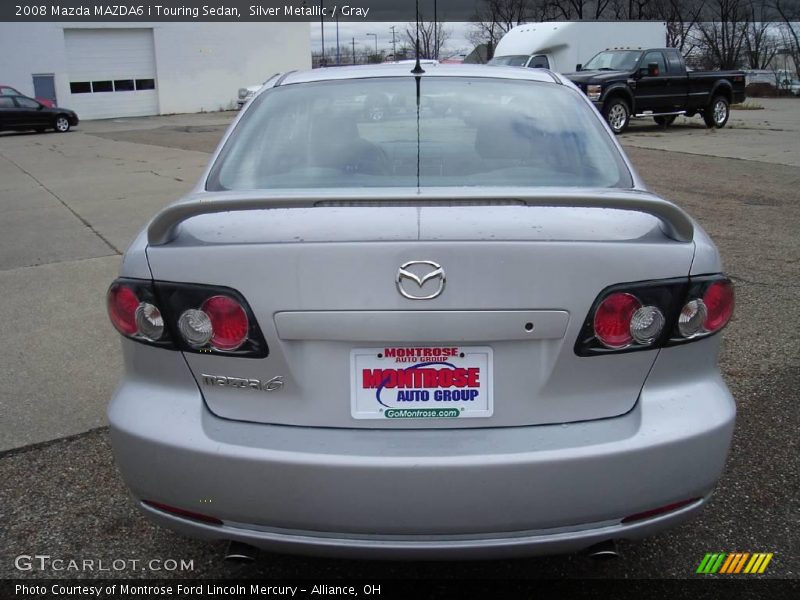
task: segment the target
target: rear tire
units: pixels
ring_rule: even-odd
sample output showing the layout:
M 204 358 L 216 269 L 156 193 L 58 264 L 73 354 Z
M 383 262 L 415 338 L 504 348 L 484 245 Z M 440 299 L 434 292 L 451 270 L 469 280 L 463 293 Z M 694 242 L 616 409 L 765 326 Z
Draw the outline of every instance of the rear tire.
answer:
M 54 128 L 56 132 L 60 133 L 64 133 L 69 131 L 70 127 L 69 119 L 64 115 L 58 115 L 54 122 Z
M 708 128 L 723 128 L 729 119 L 730 111 L 729 101 L 723 96 L 715 96 L 703 113 L 703 118 Z
M 628 126 L 630 119 L 630 108 L 626 101 L 621 98 L 611 98 L 605 105 L 603 109 L 603 115 L 614 134 L 619 134 L 625 131 Z
M 677 115 L 666 115 L 664 116 L 655 116 L 654 121 L 659 125 L 663 127 L 667 127 L 671 125 L 676 119 Z

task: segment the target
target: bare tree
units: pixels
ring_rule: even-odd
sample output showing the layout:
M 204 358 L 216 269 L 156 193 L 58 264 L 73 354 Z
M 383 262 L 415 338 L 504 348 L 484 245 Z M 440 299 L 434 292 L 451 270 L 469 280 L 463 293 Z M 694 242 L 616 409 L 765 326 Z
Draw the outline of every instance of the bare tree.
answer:
M 594 19 L 600 19 L 604 14 L 608 8 L 612 0 L 595 0 L 594 5 Z M 645 4 L 650 0 L 638 0 L 637 3 L 641 3 Z
M 781 45 L 780 37 L 776 33 L 775 24 L 770 21 L 771 15 L 768 8 L 759 0 L 750 0 L 749 13 L 749 21 L 746 25 L 745 32 L 745 47 L 746 53 L 745 60 L 750 69 L 765 69 L 769 68 Z
M 707 0 L 653 0 L 647 5 L 646 18 L 666 21 L 667 29 L 667 36 L 666 43 L 667 47 L 673 47 L 678 49 L 685 55 L 690 53 L 695 49 L 694 36 L 696 27 L 702 16 Z
M 504 34 L 517 25 L 532 20 L 536 21 L 547 20 L 548 10 L 545 4 L 545 0 L 483 0 L 473 19 L 472 30 L 467 38 L 476 45 L 487 44 L 487 59 L 492 59 L 497 44 Z
M 800 3 L 796 0 L 776 0 L 774 8 L 782 21 L 780 28 L 780 33 L 783 49 L 792 58 L 796 75 L 800 78 Z
M 438 59 L 440 52 L 450 37 L 451 33 L 442 22 L 424 21 L 421 14 L 419 23 L 408 23 L 405 32 L 406 41 L 412 48 L 416 48 L 417 36 L 419 36 L 419 58 Z
M 582 20 L 585 14 L 588 14 L 590 7 L 590 0 L 550 0 L 550 4 L 556 13 L 558 18 L 566 20 Z
M 696 25 L 697 33 L 696 38 L 698 46 L 703 54 L 705 66 L 723 69 L 733 69 L 739 66 L 743 48 L 745 44 L 747 30 L 750 22 L 749 2 L 745 0 L 708 0 L 707 10 Z

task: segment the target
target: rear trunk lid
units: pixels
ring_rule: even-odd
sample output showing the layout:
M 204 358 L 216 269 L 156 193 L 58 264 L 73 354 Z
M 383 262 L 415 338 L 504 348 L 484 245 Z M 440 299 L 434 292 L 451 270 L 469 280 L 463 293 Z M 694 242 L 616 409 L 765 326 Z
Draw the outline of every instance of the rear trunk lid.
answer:
M 397 428 L 494 427 L 572 422 L 617 416 L 631 410 L 658 352 L 648 351 L 579 358 L 573 350 L 578 333 L 597 294 L 611 284 L 688 275 L 695 245 L 667 238 L 658 217 L 622 209 L 530 206 L 510 201 L 468 206 L 447 203 L 413 206 L 337 206 L 335 202 L 308 207 L 247 210 L 189 217 L 169 243 L 148 246 L 147 254 L 155 280 L 230 286 L 242 293 L 251 307 L 270 349 L 263 359 L 184 353 L 209 409 L 220 417 L 256 422 L 320 427 Z M 376 390 L 386 372 L 418 366 L 441 353 L 454 352 L 453 367 L 480 370 L 481 385 L 491 396 L 491 410 L 478 411 L 474 418 L 382 418 L 381 393 L 394 397 L 399 388 Z M 405 298 L 398 284 L 398 270 L 410 261 L 425 261 L 440 266 L 445 275 L 440 295 L 426 300 Z M 208 384 L 209 375 L 266 381 L 280 375 L 285 386 L 273 392 Z M 400 282 L 414 295 L 430 295 L 439 290 L 438 275 L 420 285 L 407 277 Z M 451 407 L 432 398 L 409 398 L 408 408 Z M 377 368 L 385 370 L 371 388 L 363 388 L 366 376 Z M 449 388 L 441 381 L 432 387 Z

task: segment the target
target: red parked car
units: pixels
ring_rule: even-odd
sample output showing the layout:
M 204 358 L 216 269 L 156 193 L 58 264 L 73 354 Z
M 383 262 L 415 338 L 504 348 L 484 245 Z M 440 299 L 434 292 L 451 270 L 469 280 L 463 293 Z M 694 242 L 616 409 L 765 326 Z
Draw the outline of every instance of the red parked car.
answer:
M 0 84 L 0 96 L 6 95 L 15 96 L 26 96 L 23 94 L 15 88 L 7 85 Z M 51 108 L 55 107 L 54 101 L 44 98 L 36 97 L 35 99 L 46 107 Z

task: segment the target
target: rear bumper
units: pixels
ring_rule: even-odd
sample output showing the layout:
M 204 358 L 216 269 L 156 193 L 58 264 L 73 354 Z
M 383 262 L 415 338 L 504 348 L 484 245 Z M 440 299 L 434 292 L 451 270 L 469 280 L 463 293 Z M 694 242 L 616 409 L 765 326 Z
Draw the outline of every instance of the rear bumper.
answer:
M 675 526 L 692 519 L 708 501 L 707 496 L 671 513 L 639 523 L 603 522 L 570 527 L 476 535 L 428 536 L 350 535 L 325 532 L 282 529 L 227 522 L 222 526 L 209 525 L 176 517 L 140 503 L 138 507 L 151 521 L 192 537 L 214 540 L 234 540 L 275 552 L 356 559 L 423 559 L 427 560 L 494 559 L 579 552 L 597 544 L 611 540 L 638 539 Z
M 688 347 L 662 350 L 633 411 L 616 418 L 562 425 L 457 430 L 368 430 L 310 428 L 234 422 L 213 416 L 206 408 L 180 354 L 150 348 L 136 355 L 136 370 L 129 369 L 109 408 L 112 440 L 118 465 L 134 496 L 217 517 L 225 523 L 216 527 L 140 506 L 154 520 L 186 534 L 213 539 L 233 539 L 274 550 L 342 556 L 452 558 L 523 555 L 574 551 L 608 539 L 643 537 L 686 520 L 702 508 L 724 466 L 734 426 L 735 405 L 717 370 L 697 361 Z M 675 512 L 631 523 L 622 523 L 623 517 L 691 498 L 699 499 Z M 692 344 L 698 352 L 714 353 L 719 340 L 710 339 Z M 135 376 L 139 370 L 149 373 L 146 379 Z

